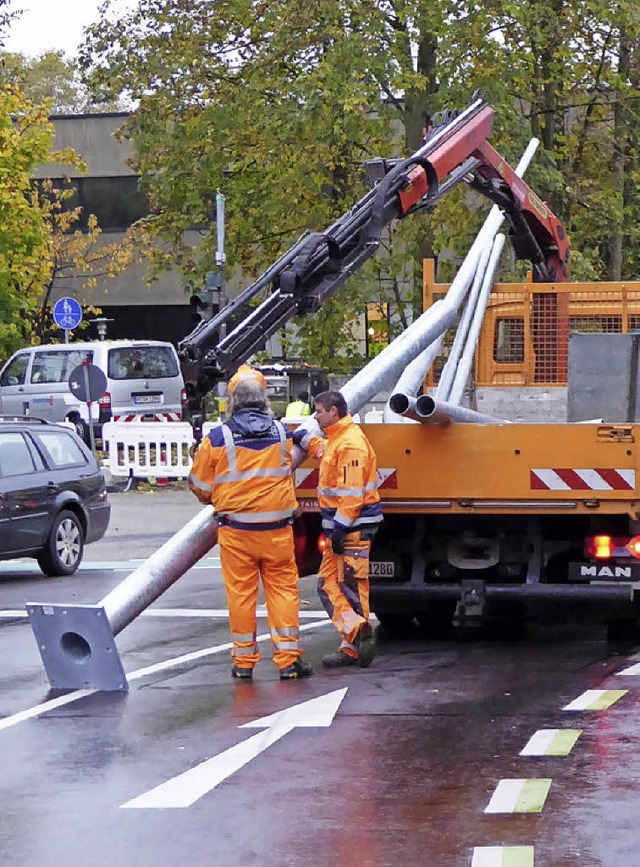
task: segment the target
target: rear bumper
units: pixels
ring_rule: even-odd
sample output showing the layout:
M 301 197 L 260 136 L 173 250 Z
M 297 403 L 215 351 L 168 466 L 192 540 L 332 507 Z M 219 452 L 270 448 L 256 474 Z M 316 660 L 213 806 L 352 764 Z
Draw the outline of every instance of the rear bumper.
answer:
M 110 519 L 111 507 L 110 502 L 107 501 L 90 507 L 88 511 L 87 532 L 86 543 L 90 543 L 98 540 L 104 536 L 108 527 Z
M 508 585 L 482 584 L 480 591 L 488 603 L 520 603 L 524 611 L 552 613 L 574 619 L 577 610 L 587 608 L 604 620 L 616 617 L 630 616 L 640 613 L 640 589 L 637 593 L 632 584 L 610 585 L 514 584 Z M 430 584 L 418 587 L 378 583 L 371 582 L 370 587 L 371 607 L 375 612 L 376 608 L 389 613 L 413 614 L 428 610 L 429 603 L 434 600 L 461 601 L 469 586 L 460 584 Z

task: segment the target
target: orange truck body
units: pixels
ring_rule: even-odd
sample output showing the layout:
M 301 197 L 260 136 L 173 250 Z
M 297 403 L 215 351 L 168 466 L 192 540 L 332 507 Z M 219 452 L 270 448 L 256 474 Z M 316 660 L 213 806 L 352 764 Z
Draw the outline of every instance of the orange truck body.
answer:
M 465 424 L 380 424 L 362 425 L 377 454 L 385 521 L 373 545 L 371 561 L 371 607 L 383 623 L 404 624 L 415 618 L 428 628 L 448 626 L 454 615 L 462 622 L 481 620 L 493 612 L 560 614 L 571 621 L 594 617 L 614 625 L 635 624 L 640 614 L 636 590 L 640 583 L 640 449 L 640 423 L 547 423 L 542 411 L 539 420 L 529 423 Z M 538 386 L 566 388 L 568 336 L 572 330 L 628 332 L 640 327 L 640 283 L 542 284 L 527 282 L 523 284 L 496 284 L 490 298 L 478 346 L 475 375 L 475 387 L 515 389 Z M 297 493 L 303 512 L 304 536 L 314 545 L 319 532 L 314 493 L 315 467 L 310 461 L 297 471 Z M 431 304 L 449 287 L 434 283 L 428 263 L 425 269 L 425 302 Z M 510 347 L 499 346 L 506 319 L 517 338 Z M 608 539 L 607 545 L 595 554 L 593 539 Z

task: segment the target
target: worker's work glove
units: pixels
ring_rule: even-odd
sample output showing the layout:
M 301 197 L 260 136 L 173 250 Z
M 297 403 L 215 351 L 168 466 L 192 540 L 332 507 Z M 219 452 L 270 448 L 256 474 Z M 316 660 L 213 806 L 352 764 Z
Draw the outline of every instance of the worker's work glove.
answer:
M 342 529 L 334 528 L 331 535 L 332 550 L 335 554 L 342 555 L 345 553 L 345 542 L 346 532 Z

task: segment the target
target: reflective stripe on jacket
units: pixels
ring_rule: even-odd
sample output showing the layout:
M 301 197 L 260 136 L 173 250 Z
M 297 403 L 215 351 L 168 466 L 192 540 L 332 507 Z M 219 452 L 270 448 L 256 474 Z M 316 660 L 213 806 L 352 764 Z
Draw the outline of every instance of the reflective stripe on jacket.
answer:
M 323 529 L 328 530 L 338 527 L 349 530 L 376 529 L 382 520 L 382 509 L 378 492 L 377 461 L 373 449 L 362 431 L 353 421 L 349 414 L 325 430 L 328 439 L 311 435 L 305 430 L 294 431 L 294 442 L 304 448 L 310 456 L 320 459 L 318 499 L 321 510 Z
M 291 468 L 292 448 L 292 434 L 278 421 L 272 420 L 256 433 L 240 427 L 232 420 L 214 429 L 202 441 L 195 456 L 189 480 L 190 488 L 202 503 L 212 502 L 218 516 L 233 518 L 235 526 L 246 524 L 248 528 L 290 519 L 297 505 Z

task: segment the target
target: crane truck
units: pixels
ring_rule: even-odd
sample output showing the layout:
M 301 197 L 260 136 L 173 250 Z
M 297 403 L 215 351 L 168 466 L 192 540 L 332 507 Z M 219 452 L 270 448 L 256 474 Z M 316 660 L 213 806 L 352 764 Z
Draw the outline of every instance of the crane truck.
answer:
M 575 620 L 593 612 L 616 626 L 635 624 L 639 613 L 635 589 L 640 578 L 640 500 L 636 491 L 636 427 L 632 424 L 546 424 L 542 421 L 528 424 L 374 424 L 364 426 L 378 457 L 380 492 L 386 517 L 373 545 L 371 560 L 371 605 L 381 623 L 396 626 L 415 619 L 427 630 L 447 628 L 456 612 L 462 622 L 479 622 L 496 607 L 514 612 L 552 610 Z M 391 222 L 428 209 L 461 181 L 499 206 L 507 220 L 516 257 L 532 263 L 532 288 L 540 288 L 546 313 L 553 319 L 562 313 L 563 295 L 555 289 L 569 280 L 569 243 L 563 225 L 489 143 L 494 110 L 481 99 L 459 114 L 446 114 L 417 152 L 405 160 L 373 160 L 368 167 L 375 186 L 325 232 L 306 234 L 211 321 L 201 323 L 178 346 L 191 413 L 197 428 L 206 394 L 228 377 L 295 314 L 311 314 L 378 249 L 383 231 Z M 310 460 L 296 471 L 296 484 L 302 515 L 296 526 L 298 558 L 313 570 L 322 540 L 315 491 L 318 470 Z

